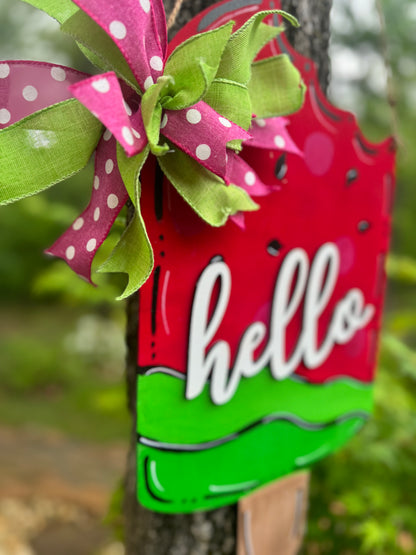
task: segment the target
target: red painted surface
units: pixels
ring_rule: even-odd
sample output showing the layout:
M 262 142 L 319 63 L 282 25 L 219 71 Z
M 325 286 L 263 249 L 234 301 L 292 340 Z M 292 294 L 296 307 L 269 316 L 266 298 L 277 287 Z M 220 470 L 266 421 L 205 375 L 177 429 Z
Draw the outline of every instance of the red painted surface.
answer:
M 272 294 L 279 269 L 286 254 L 295 248 L 305 249 L 311 261 L 323 243 L 332 242 L 338 246 L 341 256 L 340 274 L 331 300 L 319 321 L 319 338 L 325 335 L 336 304 L 354 287 L 363 291 L 366 303 L 376 306 L 376 316 L 345 345 L 337 345 L 321 367 L 310 371 L 302 365 L 296 371 L 312 382 L 319 383 L 335 376 L 346 375 L 368 382 L 373 379 L 385 281 L 384 264 L 389 242 L 394 179 L 394 142 L 390 139 L 378 145 L 369 144 L 361 135 L 354 116 L 333 107 L 321 92 L 313 63 L 292 51 L 283 38 L 265 48 L 261 58 L 289 50 L 308 87 L 305 104 L 301 111 L 290 117 L 289 133 L 305 156 L 246 148 L 243 154 L 265 183 L 280 185 L 281 189 L 257 200 L 261 210 L 245 215 L 246 227 L 244 231 L 231 222 L 218 229 L 211 228 L 199 219 L 164 179 L 159 210 L 155 209 L 155 166 L 149 163 L 143 173 L 142 211 L 155 253 L 155 271 L 140 292 L 138 365 L 142 367 L 166 366 L 181 372 L 186 372 L 190 312 L 197 280 L 212 258 L 220 254 L 232 271 L 232 291 L 228 309 L 214 340 L 224 339 L 231 345 L 235 356 L 241 336 L 251 323 L 261 320 L 268 325 Z M 207 28 L 212 28 L 232 18 L 240 25 L 260 7 L 246 6 L 240 10 L 220 17 Z M 300 307 L 288 328 L 287 353 L 291 352 L 300 334 L 302 311 Z M 179 41 L 205 28 L 197 27 L 207 20 L 205 11 L 187 25 L 175 40 Z M 260 8 L 269 10 L 271 2 L 263 2 Z M 214 7 L 227 6 L 228 0 Z

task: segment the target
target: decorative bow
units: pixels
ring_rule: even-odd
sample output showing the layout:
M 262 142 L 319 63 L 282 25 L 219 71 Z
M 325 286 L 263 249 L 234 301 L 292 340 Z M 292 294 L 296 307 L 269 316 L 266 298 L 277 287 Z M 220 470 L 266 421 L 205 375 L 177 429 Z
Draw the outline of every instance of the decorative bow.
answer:
M 266 25 L 263 21 L 268 15 L 279 14 L 297 26 L 296 19 L 278 10 L 257 13 L 233 34 L 233 22 L 194 36 L 181 44 L 168 56 L 166 20 L 162 0 L 24 0 L 57 18 L 63 31 L 74 37 L 82 50 L 104 73 L 90 77 L 69 68 L 38 62 L 0 62 L 0 204 L 5 204 L 41 191 L 83 168 L 95 150 L 95 170 L 92 194 L 89 205 L 64 234 L 47 252 L 62 258 L 81 276 L 91 282 L 91 262 L 128 197 L 135 205 L 135 215 L 109 258 L 99 271 L 126 272 L 130 278 L 122 299 L 137 290 L 149 276 L 153 267 L 153 254 L 140 210 L 140 172 L 149 154 L 156 156 L 161 169 L 186 202 L 210 225 L 221 227 L 231 216 L 238 225 L 243 225 L 242 213 L 259 208 L 250 197 L 272 192 L 239 154 L 244 143 L 254 147 L 298 152 L 286 129 L 287 120 L 278 116 L 296 111 L 302 105 L 304 90 L 300 76 L 285 54 L 253 62 L 263 46 L 281 32 L 283 28 Z

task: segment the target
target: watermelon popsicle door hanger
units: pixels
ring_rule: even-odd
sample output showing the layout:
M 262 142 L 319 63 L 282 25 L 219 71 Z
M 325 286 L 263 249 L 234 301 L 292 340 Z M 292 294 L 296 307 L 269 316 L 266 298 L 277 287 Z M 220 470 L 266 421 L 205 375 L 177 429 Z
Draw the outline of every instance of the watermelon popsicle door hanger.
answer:
M 321 92 L 313 63 L 294 52 L 281 34 L 264 48 L 260 57 L 264 59 L 282 52 L 289 54 L 308 87 L 303 108 L 282 123 L 282 133 L 272 137 L 276 148 L 264 149 L 245 146 L 241 155 L 263 183 L 270 184 L 270 193 L 256 198 L 260 210 L 244 214 L 244 221 L 230 222 L 215 230 L 199 219 L 152 163 L 146 166 L 143 174 L 142 211 L 155 255 L 155 270 L 139 292 L 138 383 L 137 431 L 138 499 L 147 508 L 163 512 L 186 512 L 211 509 L 234 502 L 260 486 L 311 464 L 344 445 L 368 420 L 372 407 L 372 391 L 385 283 L 385 259 L 389 244 L 394 178 L 394 143 L 390 139 L 376 146 L 365 141 L 353 116 L 332 106 Z M 241 26 L 256 10 L 276 8 L 276 2 L 227 1 L 215 5 L 190 22 L 175 38 L 176 42 L 234 19 Z M 249 185 L 253 178 L 249 169 L 241 178 Z M 260 130 L 266 126 L 264 120 L 254 120 Z

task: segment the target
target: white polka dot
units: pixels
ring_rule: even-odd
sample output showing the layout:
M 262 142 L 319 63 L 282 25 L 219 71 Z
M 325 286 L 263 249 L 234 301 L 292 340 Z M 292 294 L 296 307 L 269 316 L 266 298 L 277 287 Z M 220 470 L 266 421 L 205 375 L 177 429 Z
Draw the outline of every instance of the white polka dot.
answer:
M 223 126 L 228 128 L 232 127 L 232 125 L 230 121 L 225 118 L 221 117 L 220 116 L 219 121 Z
M 75 256 L 75 247 L 73 246 L 69 246 L 66 250 L 65 255 L 67 259 L 68 260 L 73 260 Z
M 63 68 L 59 67 L 53 67 L 51 70 L 51 74 L 52 78 L 56 81 L 61 82 L 65 81 L 66 77 L 66 72 Z
M 186 118 L 189 123 L 193 124 L 197 124 L 201 121 L 202 117 L 200 112 L 196 109 L 189 109 L 186 114 Z
M 30 85 L 29 85 L 25 87 L 24 88 L 22 92 L 22 93 L 25 100 L 31 102 L 36 100 L 38 96 L 38 92 L 36 88 Z
M 110 130 L 106 129 L 106 131 L 104 133 L 103 137 L 105 141 L 111 140 L 110 139 L 112 136 L 112 134 Z
M 146 90 L 150 88 L 154 83 L 153 79 L 150 75 L 149 77 L 147 77 L 144 83 L 144 89 Z
M 143 10 L 147 13 L 150 11 L 150 1 L 148 0 L 140 0 L 140 4 Z
M 150 67 L 156 71 L 162 71 L 163 69 L 163 59 L 158 56 L 153 56 L 150 60 Z
M 0 109 L 0 124 L 7 124 L 11 119 L 11 115 L 9 111 L 7 109 L 3 108 L 4 109 Z
M 253 186 L 255 184 L 256 178 L 256 177 L 253 171 L 248 171 L 245 175 L 244 179 L 246 184 L 249 186 Z
M 100 184 L 100 180 L 98 176 L 96 175 L 94 178 L 94 189 L 97 190 L 99 189 Z
M 110 209 L 114 209 L 118 206 L 119 202 L 119 201 L 118 197 L 114 194 L 110 194 L 107 199 L 107 204 Z
M 117 39 L 121 40 L 125 38 L 127 34 L 127 31 L 125 26 L 122 22 L 115 20 L 110 23 L 109 29 L 112 36 Z
M 10 72 L 10 66 L 6 63 L 0 63 L 0 79 L 2 78 L 6 78 L 9 76 Z
M 86 249 L 89 252 L 91 252 L 95 250 L 97 243 L 96 239 L 94 237 L 87 242 Z
M 110 83 L 107 78 L 102 78 L 96 80 L 92 82 L 92 86 L 97 92 L 104 93 L 102 94 L 107 93 L 110 89 Z
M 259 127 L 265 127 L 266 125 L 266 123 L 264 119 L 260 118 L 255 118 L 254 121 Z
M 162 119 L 161 124 L 161 129 L 165 128 L 168 122 L 168 117 L 166 113 L 165 113 Z
M 199 159 L 204 161 L 208 159 L 211 155 L 211 149 L 208 145 L 204 144 L 200 144 L 196 149 L 196 155 Z
M 76 231 L 80 230 L 83 227 L 84 223 L 84 219 L 81 217 L 79 217 L 73 224 L 72 228 Z
M 137 139 L 141 139 L 141 135 L 136 129 L 132 128 L 132 132 L 133 134 Z
M 122 134 L 123 138 L 128 145 L 132 146 L 134 143 L 134 139 L 133 135 L 131 131 L 128 127 L 124 126 L 122 129 Z
M 277 147 L 277 148 L 282 149 L 284 148 L 286 144 L 285 140 L 282 136 L 278 135 L 274 137 L 274 142 Z
M 94 212 L 94 216 L 93 217 L 95 222 L 97 222 L 99 220 L 100 216 L 100 209 L 101 208 L 97 207 Z
M 128 116 L 131 116 L 132 115 L 132 111 L 129 105 L 123 100 L 124 105 L 125 109 L 126 112 Z
M 108 175 L 111 174 L 114 168 L 114 163 L 112 159 L 108 159 L 105 164 L 105 170 Z

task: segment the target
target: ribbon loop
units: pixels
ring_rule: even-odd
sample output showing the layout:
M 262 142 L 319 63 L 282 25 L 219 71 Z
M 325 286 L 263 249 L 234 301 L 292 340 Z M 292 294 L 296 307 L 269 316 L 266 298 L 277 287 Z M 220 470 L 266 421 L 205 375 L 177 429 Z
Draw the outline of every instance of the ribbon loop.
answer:
M 61 66 L 23 62 L 0 63 L 0 205 L 33 194 L 81 170 L 96 147 L 96 162 L 93 189 L 89 205 L 47 252 L 64 259 L 75 272 L 91 283 L 91 265 L 95 254 L 129 196 L 136 209 L 135 215 L 107 262 L 102 267 L 102 271 L 127 272 L 129 280 L 122 298 L 136 291 L 149 276 L 153 266 L 153 253 L 140 210 L 140 173 L 150 151 L 157 157 L 161 169 L 179 193 L 203 220 L 213 226 L 222 226 L 230 216 L 239 226 L 244 226 L 243 212 L 257 210 L 258 206 L 250 197 L 264 195 L 276 190 L 276 186 L 265 185 L 244 159 L 235 153 L 245 144 L 255 148 L 282 149 L 299 153 L 286 130 L 287 121 L 282 119 L 256 120 L 249 133 L 253 110 L 260 116 L 274 116 L 300 106 L 303 96 L 300 76 L 284 56 L 252 64 L 261 47 L 282 30 L 262 23 L 264 17 L 282 12 L 274 10 L 256 14 L 232 35 L 233 22 L 191 37 L 176 48 L 167 61 L 167 30 L 162 0 L 122 0 L 106 2 L 99 0 L 26 0 L 60 20 L 63 29 L 79 41 L 81 50 L 105 72 L 91 77 Z M 102 122 L 107 129 L 101 140 Z M 269 69 L 279 75 L 268 76 Z M 24 84 L 29 76 L 32 85 Z
M 244 130 L 219 114 L 204 102 L 200 101 L 191 108 L 179 111 L 166 111 L 163 132 L 165 136 L 200 164 L 220 178 L 224 178 L 226 174 L 227 158 L 227 144 L 234 140 L 247 140 L 252 136 Z

